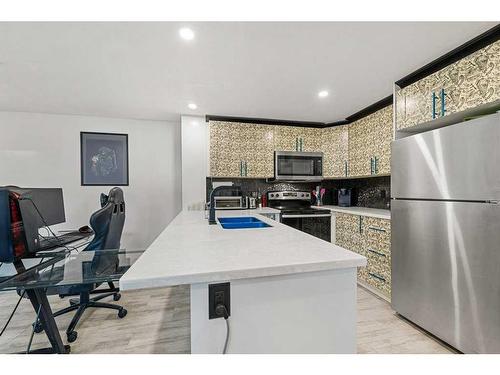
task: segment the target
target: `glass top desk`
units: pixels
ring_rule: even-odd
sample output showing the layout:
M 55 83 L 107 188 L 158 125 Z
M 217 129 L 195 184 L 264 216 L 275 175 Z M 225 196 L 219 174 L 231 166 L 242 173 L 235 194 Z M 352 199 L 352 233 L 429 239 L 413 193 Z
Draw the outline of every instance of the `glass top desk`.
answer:
M 69 346 L 63 344 L 48 301 L 47 295 L 57 288 L 77 286 L 84 284 L 98 284 L 118 281 L 121 277 L 140 256 L 145 251 L 141 250 L 119 250 L 82 251 L 78 252 L 58 251 L 41 254 L 34 258 L 24 259 L 14 264 L 4 263 L 0 269 L 0 292 L 13 290 L 24 291 L 29 298 L 46 334 L 53 348 L 38 351 L 45 353 L 51 352 L 60 353 L 69 353 Z

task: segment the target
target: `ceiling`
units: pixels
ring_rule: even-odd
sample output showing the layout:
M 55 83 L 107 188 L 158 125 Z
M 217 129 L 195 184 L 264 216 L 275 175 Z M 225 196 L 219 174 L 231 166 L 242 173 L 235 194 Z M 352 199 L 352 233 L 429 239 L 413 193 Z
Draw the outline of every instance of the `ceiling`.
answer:
M 5 23 L 0 23 L 0 110 L 55 113 L 163 120 L 178 120 L 180 114 L 219 115 L 327 122 L 340 120 L 392 93 L 392 83 L 436 58 L 494 26 L 495 22 L 431 23 L 427 22 L 393 23 L 344 22 L 316 23 L 301 22 L 245 23 L 196 22 L 190 23 Z M 184 26 L 190 26 L 197 34 L 193 41 L 179 39 L 178 29 Z M 321 90 L 329 90 L 330 96 L 320 99 L 316 94 Z M 186 107 L 189 102 L 197 103 L 199 109 L 191 110 Z

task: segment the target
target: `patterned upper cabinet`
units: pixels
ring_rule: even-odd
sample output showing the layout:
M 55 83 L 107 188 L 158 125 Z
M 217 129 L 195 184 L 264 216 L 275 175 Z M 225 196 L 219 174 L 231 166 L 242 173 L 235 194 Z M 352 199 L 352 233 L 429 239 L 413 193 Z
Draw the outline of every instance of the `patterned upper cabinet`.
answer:
M 214 177 L 232 177 L 241 176 L 241 162 L 242 160 L 238 145 L 239 141 L 239 129 L 231 123 L 225 122 L 213 122 L 209 122 L 210 143 L 209 147 L 210 169 L 210 175 Z
M 390 145 L 393 138 L 392 104 L 374 113 L 349 124 L 348 146 L 349 152 L 349 160 L 348 171 L 350 177 L 356 177 L 377 175 L 384 174 L 390 174 Z
M 348 148 L 348 125 L 324 128 L 322 135 L 322 144 L 321 148 L 324 154 L 323 165 L 323 176 L 326 178 L 341 178 L 347 176 Z
M 366 117 L 349 124 L 348 135 L 348 150 L 349 154 L 348 175 L 352 177 L 361 176 L 367 176 L 371 175 L 370 160 L 372 156 L 371 144 L 372 136 L 372 124 L 368 121 L 368 117 Z
M 210 175 L 213 177 L 245 177 L 264 178 L 273 176 L 273 161 L 274 137 L 273 126 L 265 125 L 228 122 L 211 121 L 209 124 L 210 140 L 209 152 L 210 164 Z M 246 161 L 246 173 L 242 173 L 241 163 Z
M 374 113 L 371 121 L 374 127 L 372 145 L 373 149 L 372 153 L 376 158 L 376 167 L 375 174 L 390 174 L 391 150 L 391 143 L 393 139 L 393 106 L 390 105 Z
M 274 150 L 279 151 L 294 151 L 313 152 L 317 152 L 321 150 L 322 129 L 291 126 L 273 126 L 274 130 Z
M 434 119 L 433 114 L 432 96 L 433 92 L 439 97 L 441 89 L 445 89 L 445 100 L 444 115 L 466 110 L 495 101 L 500 99 L 500 41 L 497 41 L 434 73 L 398 91 L 396 98 L 396 128 L 399 130 L 411 127 Z M 436 117 L 442 116 L 442 103 L 438 97 L 435 108 Z

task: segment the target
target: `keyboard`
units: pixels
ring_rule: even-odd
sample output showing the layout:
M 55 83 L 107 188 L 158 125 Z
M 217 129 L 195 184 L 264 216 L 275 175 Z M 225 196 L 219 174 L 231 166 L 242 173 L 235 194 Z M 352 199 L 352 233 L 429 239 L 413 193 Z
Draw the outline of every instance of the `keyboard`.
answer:
M 61 234 L 56 237 L 51 237 L 42 239 L 39 243 L 39 251 L 53 249 L 58 247 L 62 247 L 66 245 L 83 239 L 94 234 L 92 233 L 82 233 L 78 231 L 66 232 L 68 233 Z

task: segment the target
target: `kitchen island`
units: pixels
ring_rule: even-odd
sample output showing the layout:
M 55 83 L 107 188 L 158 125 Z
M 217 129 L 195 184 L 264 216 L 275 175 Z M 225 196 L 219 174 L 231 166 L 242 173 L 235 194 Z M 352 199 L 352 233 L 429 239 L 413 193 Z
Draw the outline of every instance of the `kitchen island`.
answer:
M 160 287 L 189 284 L 191 289 L 191 353 L 222 353 L 226 335 L 226 325 L 223 318 L 209 319 L 209 284 L 230 282 L 230 334 L 227 353 L 356 353 L 356 268 L 367 264 L 364 257 L 277 222 L 263 215 L 275 214 L 279 211 L 269 208 L 254 210 L 217 211 L 217 217 L 231 217 L 254 216 L 271 227 L 248 229 L 223 229 L 220 224 L 210 226 L 201 211 L 182 211 L 165 229 L 141 257 L 120 280 L 120 287 L 123 291 L 135 289 Z

